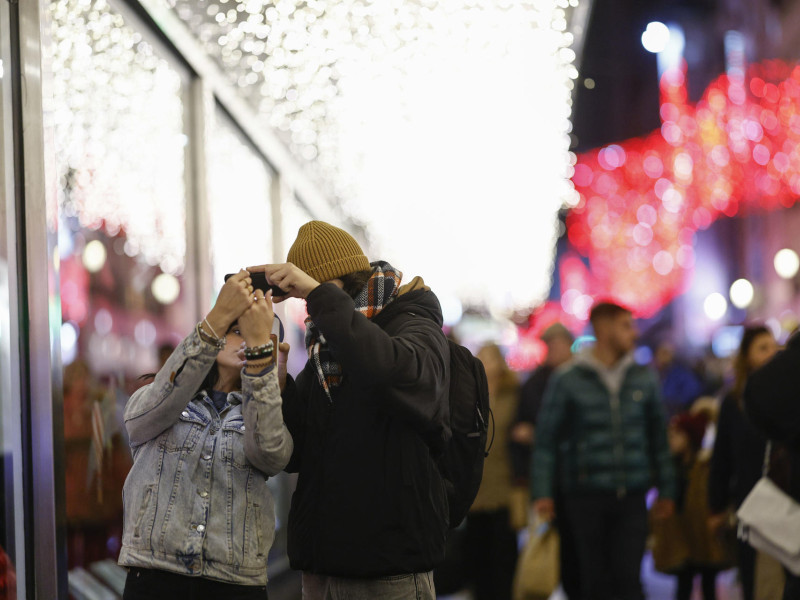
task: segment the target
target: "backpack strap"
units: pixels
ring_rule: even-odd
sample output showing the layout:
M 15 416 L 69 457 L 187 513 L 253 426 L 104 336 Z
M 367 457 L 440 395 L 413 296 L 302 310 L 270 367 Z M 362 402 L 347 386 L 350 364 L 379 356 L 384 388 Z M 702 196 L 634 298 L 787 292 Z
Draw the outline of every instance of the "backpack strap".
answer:
M 770 469 L 770 462 L 772 450 L 772 440 L 768 440 L 766 444 L 765 453 L 762 468 L 762 477 L 768 477 Z

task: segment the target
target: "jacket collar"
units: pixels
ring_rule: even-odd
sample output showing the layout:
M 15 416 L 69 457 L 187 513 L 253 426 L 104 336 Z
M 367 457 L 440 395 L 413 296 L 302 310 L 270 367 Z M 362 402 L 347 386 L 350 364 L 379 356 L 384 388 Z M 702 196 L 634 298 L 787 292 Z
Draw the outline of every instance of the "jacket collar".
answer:
M 618 394 L 622 387 L 625 377 L 630 369 L 635 363 L 634 357 L 632 352 L 627 354 L 614 365 L 609 367 L 598 360 L 592 351 L 592 348 L 588 348 L 576 356 L 575 361 L 576 365 L 582 367 L 595 373 L 612 394 Z

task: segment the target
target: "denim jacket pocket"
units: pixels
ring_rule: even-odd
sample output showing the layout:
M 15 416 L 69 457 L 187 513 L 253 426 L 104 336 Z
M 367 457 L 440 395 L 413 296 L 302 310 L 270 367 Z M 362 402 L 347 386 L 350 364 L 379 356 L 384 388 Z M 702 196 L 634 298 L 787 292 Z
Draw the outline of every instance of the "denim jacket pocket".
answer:
M 196 408 L 190 404 L 182 412 L 177 422 L 163 434 L 163 446 L 166 451 L 171 452 L 191 452 L 194 448 L 203 431 L 211 420 Z
M 149 548 L 150 544 L 150 535 L 153 525 L 155 515 L 156 499 L 156 484 L 151 484 L 146 487 L 139 507 L 133 529 L 132 541 L 134 546 L 142 548 Z
M 242 566 L 249 568 L 256 568 L 266 564 L 268 548 L 264 528 L 264 518 L 262 505 L 260 502 L 248 503 L 245 517 L 244 530 L 244 535 L 242 539 L 241 554 Z
M 245 426 L 243 417 L 239 415 L 231 418 L 225 421 L 222 426 L 222 431 L 224 439 L 224 454 L 226 462 L 239 469 L 247 469 L 251 467 L 246 461 L 244 446 L 244 440 Z

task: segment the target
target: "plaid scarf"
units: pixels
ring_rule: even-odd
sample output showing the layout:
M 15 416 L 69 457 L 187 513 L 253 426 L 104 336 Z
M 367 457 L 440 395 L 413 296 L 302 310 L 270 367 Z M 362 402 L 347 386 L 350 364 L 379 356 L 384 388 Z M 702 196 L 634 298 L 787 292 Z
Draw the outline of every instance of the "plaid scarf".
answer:
M 373 271 L 372 275 L 355 300 L 355 309 L 370 320 L 381 312 L 385 307 L 395 299 L 398 294 L 402 273 L 383 261 L 371 262 Z M 319 381 L 329 400 L 332 401 L 331 390 L 341 384 L 343 376 L 342 367 L 335 359 L 330 351 L 325 337 L 309 316 L 305 321 L 307 328 L 305 338 L 305 343 L 308 353 L 309 359 L 315 368 Z

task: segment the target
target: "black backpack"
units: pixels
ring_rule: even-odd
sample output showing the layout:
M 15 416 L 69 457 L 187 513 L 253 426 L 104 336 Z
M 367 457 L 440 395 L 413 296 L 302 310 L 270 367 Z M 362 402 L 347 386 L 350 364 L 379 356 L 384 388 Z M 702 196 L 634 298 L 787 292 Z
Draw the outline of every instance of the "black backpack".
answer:
M 483 364 L 466 348 L 448 339 L 450 354 L 450 377 L 449 396 L 450 424 L 452 436 L 437 462 L 445 483 L 449 509 L 449 523 L 451 528 L 456 528 L 464 519 L 477 494 L 482 479 L 484 459 L 488 454 L 487 442 L 490 413 L 488 383 Z

